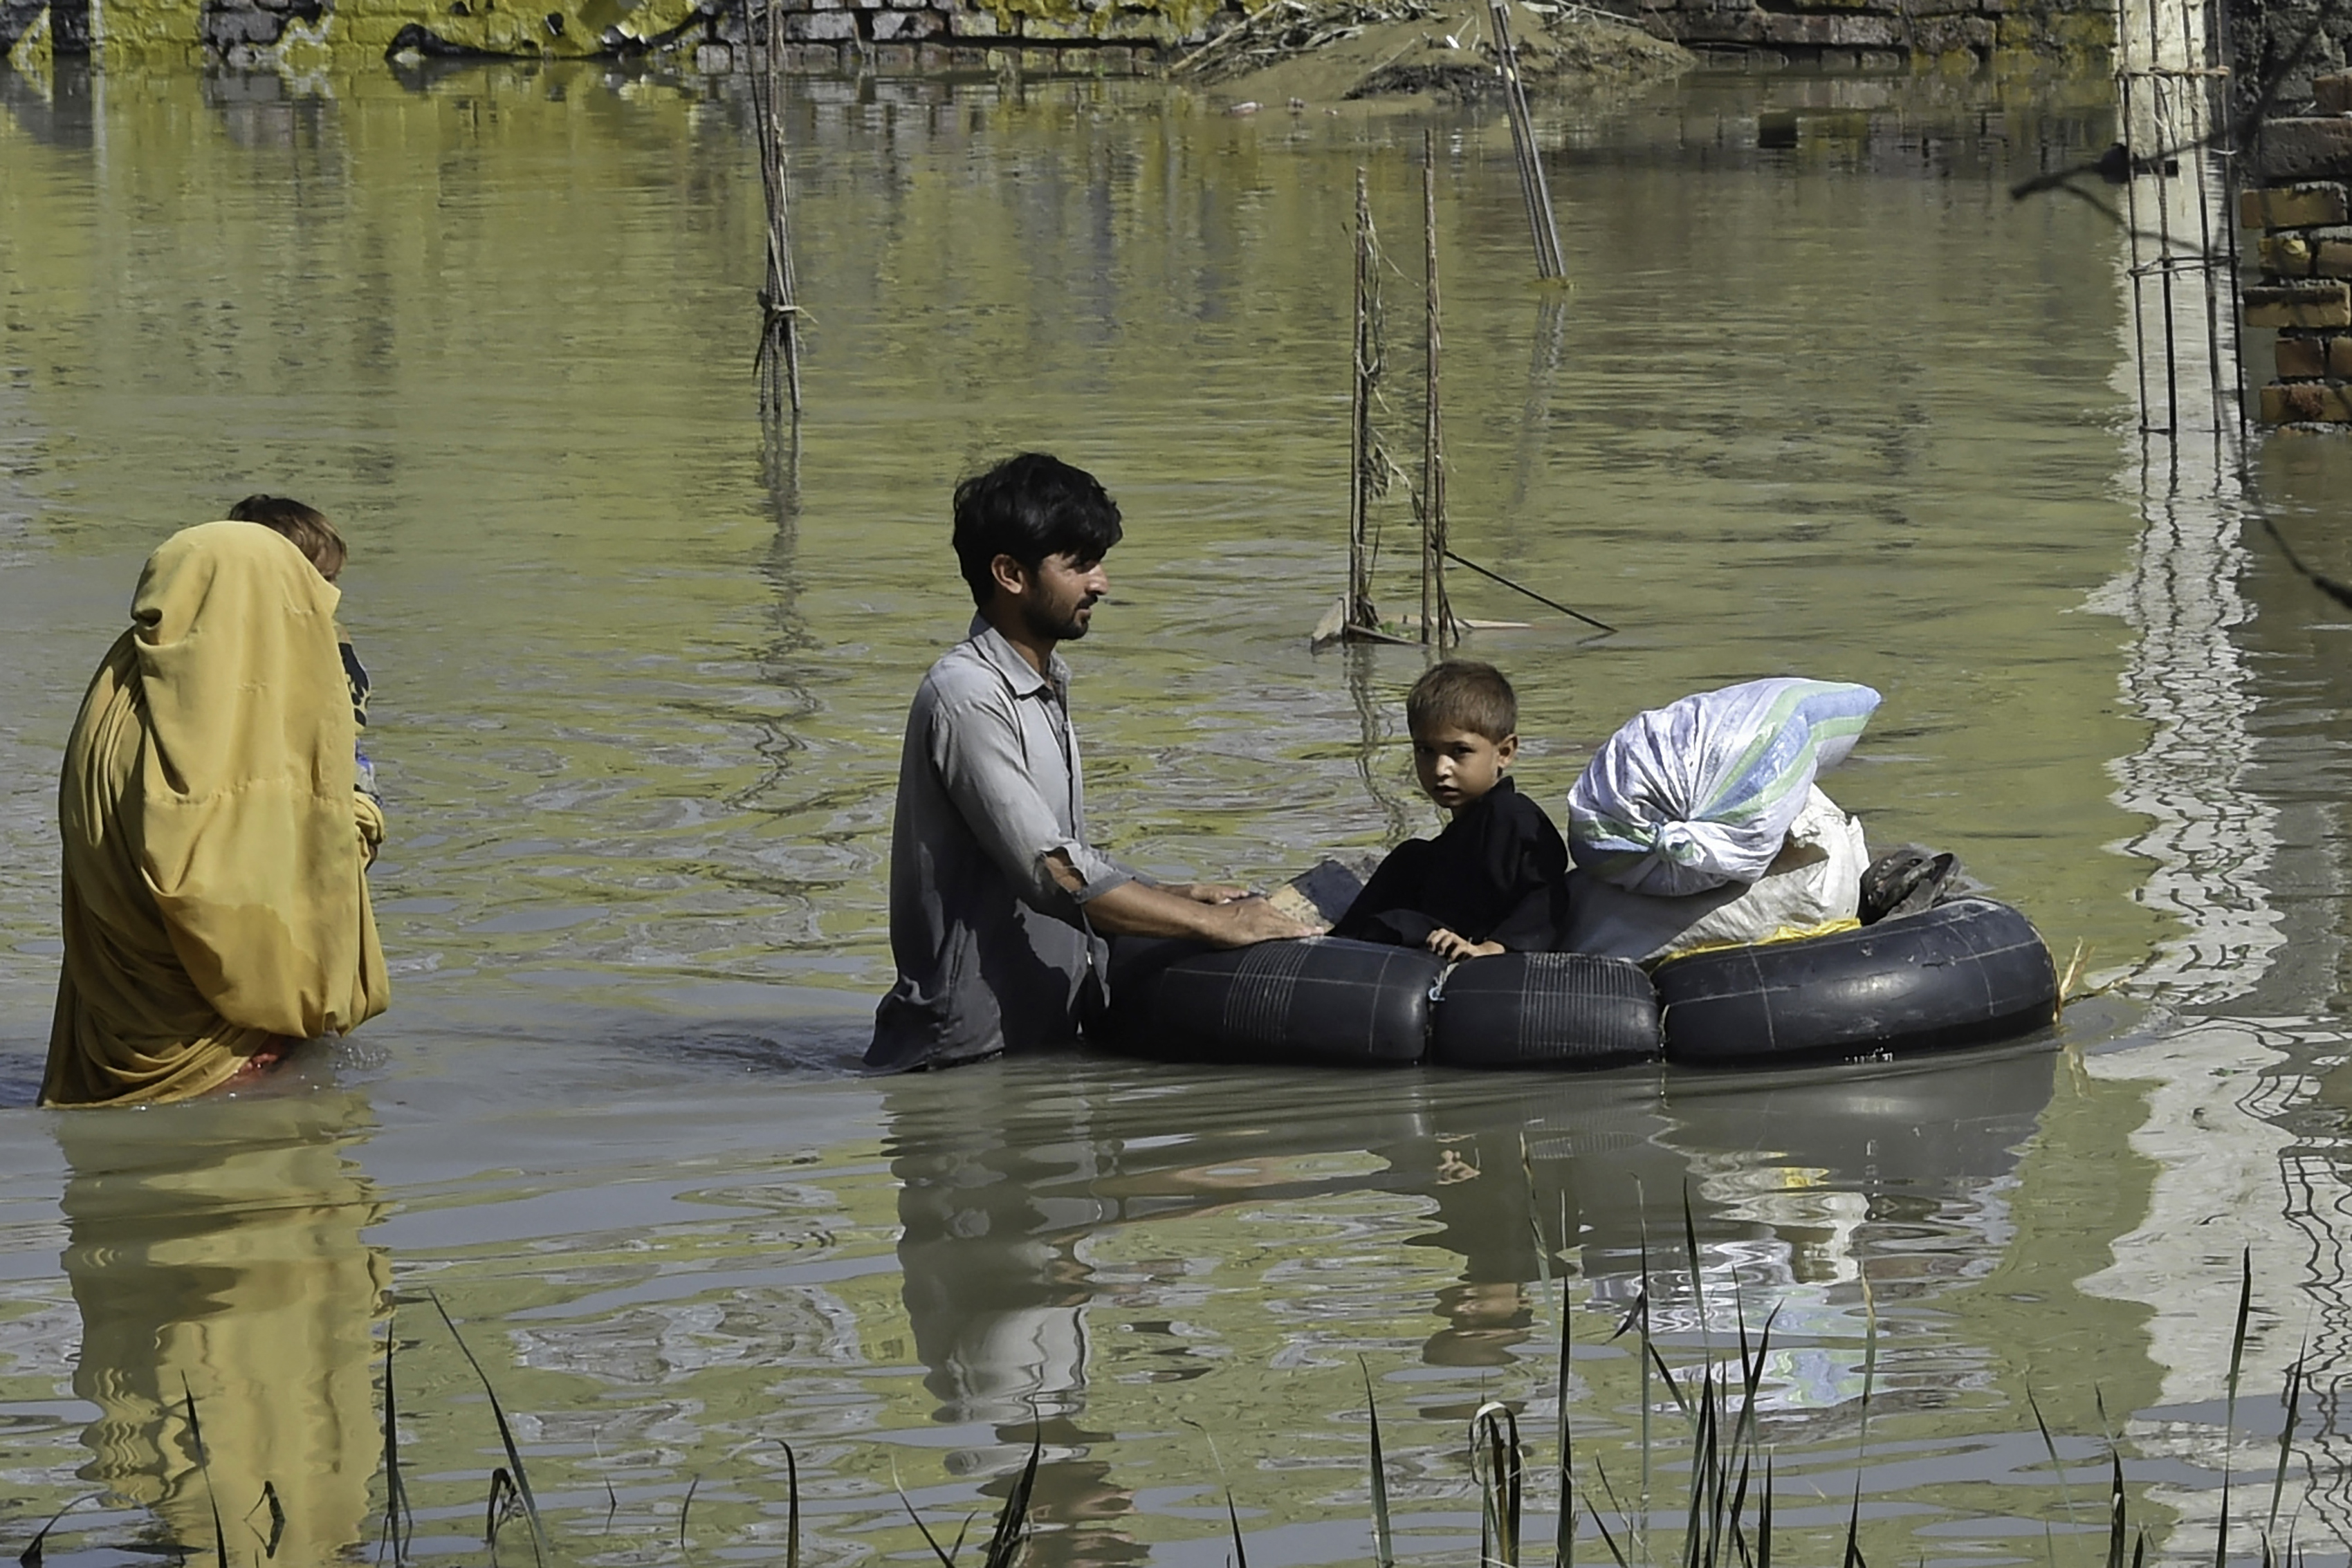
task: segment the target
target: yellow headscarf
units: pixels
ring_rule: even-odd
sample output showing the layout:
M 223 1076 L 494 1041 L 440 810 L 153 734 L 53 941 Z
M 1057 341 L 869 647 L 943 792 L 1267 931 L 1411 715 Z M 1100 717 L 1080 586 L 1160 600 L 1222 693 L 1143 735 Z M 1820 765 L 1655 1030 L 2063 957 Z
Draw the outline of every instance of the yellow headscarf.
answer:
M 218 1086 L 254 1053 L 292 1040 L 343 1033 L 385 1009 L 389 988 L 363 873 L 383 830 L 375 803 L 355 791 L 354 727 L 332 620 L 340 596 L 292 543 L 263 526 L 224 520 L 176 533 L 147 562 L 133 602 L 133 622 L 99 667 L 68 741 L 58 800 L 64 854 L 64 959 L 42 1102 L 61 1105 L 180 1100 Z

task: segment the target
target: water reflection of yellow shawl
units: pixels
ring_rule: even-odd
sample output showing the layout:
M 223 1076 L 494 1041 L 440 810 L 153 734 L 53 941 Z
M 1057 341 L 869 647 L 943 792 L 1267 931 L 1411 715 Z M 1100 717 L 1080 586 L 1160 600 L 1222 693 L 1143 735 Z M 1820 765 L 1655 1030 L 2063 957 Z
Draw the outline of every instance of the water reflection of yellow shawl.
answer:
M 366 1129 L 367 1107 L 353 1095 L 330 1093 L 205 1103 L 174 1111 L 168 1130 L 142 1118 L 64 1117 L 57 1133 L 73 1174 L 62 1198 L 70 1238 L 62 1260 L 83 1321 L 74 1391 L 99 1409 L 84 1437 L 91 1457 L 81 1476 L 156 1513 L 173 1543 L 208 1565 L 214 1557 L 213 1507 L 217 1504 L 232 1562 L 315 1568 L 341 1562 L 364 1536 L 370 1483 L 382 1454 L 371 1380 L 374 1327 L 388 1307 L 388 1260 L 362 1239 L 383 1210 L 347 1148 Z M 210 1477 L 198 1469 L 185 1406 L 194 1396 Z M 266 1483 L 279 1504 L 281 1527 L 262 1498 Z
M 175 534 L 148 560 L 133 602 L 133 625 L 111 648 L 93 680 L 68 742 L 60 786 L 65 954 L 42 1100 L 56 1106 L 189 1098 L 225 1082 L 249 1055 L 285 1040 L 344 1032 L 385 1009 L 389 989 L 363 874 L 383 825 L 373 802 L 354 790 L 353 720 L 332 622 L 339 594 L 289 540 L 258 525 L 218 521 Z

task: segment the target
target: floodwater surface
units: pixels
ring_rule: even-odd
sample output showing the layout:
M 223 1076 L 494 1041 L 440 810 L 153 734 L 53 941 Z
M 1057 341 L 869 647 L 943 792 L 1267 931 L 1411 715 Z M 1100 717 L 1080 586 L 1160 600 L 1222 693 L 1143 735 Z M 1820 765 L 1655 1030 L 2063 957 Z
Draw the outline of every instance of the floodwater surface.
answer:
M 1783 1556 L 1894 1562 L 2094 1562 L 2107 1551 L 2107 1437 L 2155 1556 L 2210 1561 L 2222 1475 L 2235 1469 L 2232 1552 L 2260 1552 L 2290 1364 L 2309 1335 L 2308 1385 L 2273 1536 L 2337 1562 L 2352 1536 L 2334 1387 L 2352 1364 L 2341 1259 L 2347 618 L 2277 548 L 2343 577 L 2341 450 L 2281 438 L 2241 474 L 2230 444 L 2137 435 L 2122 246 L 2104 188 L 2013 201 L 2011 182 L 2094 157 L 2113 140 L 2106 84 L 1710 76 L 1542 117 L 1572 287 L 1535 287 L 1505 128 L 1479 113 L 1228 116 L 1151 85 L 801 83 L 789 105 L 810 409 L 795 436 L 761 427 L 751 371 L 762 216 L 740 95 L 693 79 L 499 66 L 436 76 L 0 78 L 0 1527 L 12 1552 L 60 1507 L 49 1562 L 194 1556 L 321 1563 L 383 1532 L 388 1351 L 410 1552 L 478 1558 L 503 1414 L 559 1560 L 781 1562 L 795 1474 L 808 1562 L 928 1561 L 908 1506 L 950 1542 L 1041 1446 L 1033 1562 L 1208 1568 L 1232 1555 L 1227 1496 L 1254 1563 L 1370 1561 L 1370 1390 L 1402 1556 L 1473 1562 L 1480 1528 L 1461 1434 L 1487 1400 L 1517 1411 L 1530 1448 L 1529 1550 L 1551 1549 L 1562 1401 L 1576 1444 L 1578 1552 L 1675 1560 L 1691 1483 L 1691 1426 L 1630 1321 L 1685 1380 L 1752 1340 Z M 1045 446 L 1099 473 L 1128 519 L 1074 688 L 1100 840 L 1154 873 L 1261 881 L 1437 826 L 1412 789 L 1400 708 L 1419 650 L 1307 651 L 1344 570 L 1352 182 L 1366 168 L 1383 241 L 1390 455 L 1417 465 L 1421 131 L 1436 130 L 1450 511 L 1462 553 L 1620 628 L 1609 637 L 1458 573 L 1462 612 L 1528 624 L 1473 639 L 1520 687 L 1523 787 L 1556 810 L 1589 749 L 1630 713 L 1708 685 L 1781 672 L 1870 682 L 1886 701 L 1832 790 L 1880 841 L 1932 841 L 2032 915 L 2088 990 L 2056 1036 L 1970 1061 L 1771 1075 L 1322 1073 L 1049 1058 L 878 1082 L 854 1068 L 887 967 L 883 883 L 900 719 L 915 683 L 971 613 L 945 540 L 952 482 L 993 455 Z M 368 736 L 394 824 L 374 883 L 395 1010 L 241 1099 L 68 1116 L 33 1111 L 57 955 L 53 777 L 76 702 L 157 541 L 264 488 L 322 505 L 353 542 L 342 614 L 378 684 Z M 1378 598 L 1391 615 L 1416 600 L 1402 489 L 1383 509 Z M 2221 1429 L 2243 1249 L 2256 1283 L 2232 1448 Z

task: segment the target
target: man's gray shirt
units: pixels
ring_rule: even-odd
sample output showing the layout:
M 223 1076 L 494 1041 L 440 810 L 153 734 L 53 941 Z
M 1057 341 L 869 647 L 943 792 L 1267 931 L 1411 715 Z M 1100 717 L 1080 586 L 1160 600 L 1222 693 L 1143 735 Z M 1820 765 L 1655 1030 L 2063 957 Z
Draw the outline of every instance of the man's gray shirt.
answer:
M 867 1066 L 900 1069 L 1072 1041 L 1100 983 L 1108 951 L 1084 922 L 1083 904 L 1135 876 L 1086 843 L 1082 768 L 1066 703 L 1069 671 L 1056 654 L 1042 675 L 982 617 L 974 617 L 968 636 L 934 664 L 913 699 L 904 739 L 890 864 L 890 936 L 899 979 L 879 1006 Z M 1055 851 L 1063 852 L 1085 884 L 1075 896 L 1064 890 L 1045 863 Z

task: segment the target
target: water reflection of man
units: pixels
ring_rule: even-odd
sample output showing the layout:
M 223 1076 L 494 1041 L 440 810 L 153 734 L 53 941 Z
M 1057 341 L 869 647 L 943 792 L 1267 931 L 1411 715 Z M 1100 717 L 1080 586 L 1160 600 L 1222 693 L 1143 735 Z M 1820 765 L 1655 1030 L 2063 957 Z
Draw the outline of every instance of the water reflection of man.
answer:
M 151 1124 L 75 1113 L 60 1120 L 57 1133 L 72 1174 L 62 1200 L 70 1239 L 62 1260 L 84 1324 L 73 1389 L 100 1411 L 84 1437 L 92 1456 L 81 1476 L 152 1511 L 176 1549 L 209 1560 L 215 1505 L 234 1558 L 300 1564 L 338 1563 L 364 1538 L 369 1488 L 382 1448 L 372 1404 L 373 1324 L 383 1313 L 389 1281 L 383 1254 L 360 1239 L 381 1212 L 364 1178 L 342 1152 L 367 1113 L 356 1096 L 331 1094 L 181 1107 L 167 1139 Z M 187 1424 L 191 1395 L 202 1429 L 209 1490 Z M 283 1512 L 281 1525 L 264 1499 L 265 1484 Z
M 943 1065 L 1074 1040 L 1102 998 L 1106 934 L 1187 937 L 1227 947 L 1309 934 L 1307 928 L 1233 886 L 1153 884 L 1087 843 L 1080 758 L 1067 707 L 1068 670 L 1055 647 L 1086 635 L 1094 606 L 1109 590 L 1102 559 L 1123 537 L 1119 509 L 1092 476 L 1043 454 L 1023 454 L 959 485 L 954 497 L 953 548 L 978 609 L 966 638 L 934 664 L 917 692 L 906 727 L 891 858 L 890 932 L 898 980 L 879 1006 L 867 1065 L 889 1070 Z
M 1097 1296 L 1092 1270 L 1079 1254 L 1082 1243 L 1119 1218 L 1118 1203 L 1093 1195 L 1112 1149 L 1089 1125 L 1096 1110 L 1081 1098 L 1068 1101 L 1073 1121 L 1049 1132 L 1035 1120 L 1037 1088 L 991 1077 L 953 1090 L 919 1079 L 900 1081 L 888 1093 L 893 1130 L 887 1146 L 899 1187 L 900 1260 L 905 1305 L 938 1422 L 951 1427 L 984 1426 L 992 1441 L 946 1455 L 950 1474 L 992 1473 L 982 1492 L 1002 1499 L 1035 1439 L 1046 1448 L 1031 1496 L 1031 1519 L 1044 1526 L 1030 1548 L 1034 1568 L 1108 1568 L 1141 1562 L 1150 1553 L 1129 1532 L 1135 1495 L 1094 1450 L 1109 1437 L 1086 1426 L 1092 1348 L 1087 1315 Z

